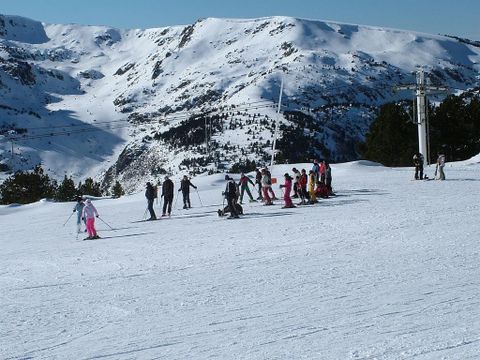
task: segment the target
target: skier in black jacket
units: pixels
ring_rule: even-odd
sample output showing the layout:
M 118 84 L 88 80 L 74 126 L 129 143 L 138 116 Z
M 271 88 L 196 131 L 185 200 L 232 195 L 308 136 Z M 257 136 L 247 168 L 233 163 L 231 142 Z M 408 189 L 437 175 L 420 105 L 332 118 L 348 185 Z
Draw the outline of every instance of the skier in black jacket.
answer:
M 197 187 L 191 183 L 187 176 L 185 174 L 182 180 L 181 179 L 180 188 L 178 191 L 182 191 L 184 204 L 183 209 L 187 209 L 191 208 L 191 204 L 189 195 L 190 193 L 190 186 L 196 189 L 197 189 Z
M 416 180 L 421 180 L 423 179 L 423 175 L 424 157 L 421 153 L 418 152 L 414 154 L 413 158 L 413 162 L 415 169 L 415 176 L 414 176 Z
M 225 180 L 227 180 L 227 182 L 224 194 L 228 204 L 228 208 L 229 208 L 231 214 L 228 218 L 239 218 L 239 217 L 236 205 L 237 200 L 238 196 L 238 187 L 235 181 L 227 175 L 225 175 Z
M 168 209 L 168 216 L 170 216 L 171 212 L 174 194 L 174 184 L 172 180 L 170 180 L 168 176 L 165 176 L 165 180 L 162 185 L 162 193 L 161 197 L 163 197 L 163 202 L 164 200 L 163 206 L 162 217 L 166 216 Z
M 153 207 L 154 200 L 157 196 L 157 195 L 154 188 L 150 182 L 147 182 L 146 187 L 145 197 L 147 198 L 148 208 L 149 213 L 150 211 L 150 218 L 147 220 L 155 220 L 157 219 Z

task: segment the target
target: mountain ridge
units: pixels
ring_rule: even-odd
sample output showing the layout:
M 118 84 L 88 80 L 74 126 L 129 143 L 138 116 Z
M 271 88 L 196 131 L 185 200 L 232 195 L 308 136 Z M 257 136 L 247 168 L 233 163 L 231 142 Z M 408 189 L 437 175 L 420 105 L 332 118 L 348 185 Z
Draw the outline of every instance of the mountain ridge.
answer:
M 337 161 L 358 159 L 354 143 L 362 140 L 380 104 L 409 97 L 393 93 L 393 86 L 416 81 L 412 73 L 421 65 L 430 73 L 431 82 L 449 86 L 455 93 L 479 87 L 480 50 L 473 45 L 449 37 L 377 27 L 275 16 L 256 19 L 229 19 L 207 18 L 185 26 L 124 30 L 103 26 L 41 24 L 49 41 L 17 41 L 11 26 L 3 38 L 0 25 L 0 129 L 6 141 L 12 133 L 18 141 L 13 163 L 15 169 L 29 168 L 41 162 L 58 179 L 67 174 L 78 178 L 93 176 L 103 180 L 106 188 L 115 178 L 125 183 L 127 189 L 134 190 L 146 179 L 154 179 L 164 174 L 195 173 L 226 168 L 248 159 L 263 165 L 269 159 L 280 80 L 285 82 L 281 135 L 297 129 L 311 146 L 313 155 Z M 0 163 L 8 168 L 11 155 L 10 145 L 5 141 L 0 148 Z M 26 29 L 34 29 L 41 23 L 26 19 L 24 24 L 14 17 L 23 37 Z M 55 133 L 55 129 L 63 129 L 64 135 L 29 139 L 39 134 Z M 10 18 L 0 15 L 0 24 L 11 24 Z M 51 127 L 50 131 L 30 130 L 34 127 Z M 205 122 L 210 146 L 205 147 Z

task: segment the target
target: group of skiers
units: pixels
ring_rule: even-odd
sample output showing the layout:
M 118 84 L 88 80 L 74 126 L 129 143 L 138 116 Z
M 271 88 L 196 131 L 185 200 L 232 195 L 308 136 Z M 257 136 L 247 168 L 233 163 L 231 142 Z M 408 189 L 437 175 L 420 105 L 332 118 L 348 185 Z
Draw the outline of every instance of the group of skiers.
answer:
M 288 173 L 284 173 L 284 183 L 279 186 L 283 193 L 284 204 L 283 208 L 292 208 L 296 207 L 293 203 L 292 198 L 300 198 L 301 200 L 298 205 L 314 204 L 318 202 L 317 198 L 327 198 L 333 195 L 332 186 L 332 178 L 331 169 L 328 162 L 314 160 L 312 168 L 308 174 L 305 169 L 299 170 L 295 168 L 292 169 L 293 177 Z M 227 206 L 217 212 L 221 216 L 231 212 L 229 218 L 238 218 L 238 215 L 244 213 L 242 208 L 244 193 L 246 192 L 250 198 L 250 202 L 263 201 L 265 205 L 273 205 L 273 201 L 278 200 L 272 187 L 276 179 L 272 179 L 271 172 L 266 168 L 261 169 L 256 169 L 256 174 L 255 183 L 242 172 L 238 184 L 228 175 L 224 176 L 227 183 L 225 190 L 223 193 L 227 202 Z M 253 186 L 258 186 L 258 198 L 254 199 L 249 188 L 249 183 Z
M 291 208 L 296 207 L 293 203 L 292 198 L 298 198 L 302 200 L 297 205 L 315 204 L 318 197 L 325 198 L 333 195 L 331 169 L 327 162 L 314 160 L 312 168 L 308 174 L 304 168 L 300 171 L 293 167 L 293 177 L 286 173 L 284 175 L 284 183 L 279 186 L 283 193 L 284 208 Z M 238 218 L 243 212 L 243 203 L 245 192 L 248 196 L 250 202 L 264 201 L 264 205 L 272 205 L 277 198 L 272 186 L 277 180 L 272 178 L 268 168 L 256 169 L 255 182 L 242 172 L 238 184 L 230 175 L 225 175 L 226 186 L 222 194 L 228 204 L 217 212 L 221 216 L 230 213 L 229 218 Z M 88 237 L 84 240 L 99 239 L 95 226 L 95 218 L 99 217 L 98 211 L 89 199 L 78 197 L 73 212 L 77 212 L 77 232 L 81 233 L 82 221 L 85 225 Z M 174 193 L 174 182 L 166 175 L 161 188 L 161 198 L 163 198 L 162 217 L 171 216 Z M 154 208 L 154 201 L 158 198 L 159 186 L 154 186 L 151 182 L 147 182 L 145 194 L 147 201 L 145 216 L 148 210 L 150 217 L 146 220 L 156 220 L 157 218 Z M 180 182 L 179 193 L 181 190 L 183 197 L 183 209 L 191 209 L 190 188 L 198 189 L 191 182 L 186 174 Z M 255 199 L 250 190 L 249 183 L 254 187 L 258 186 L 258 197 Z
M 327 198 L 334 195 L 332 188 L 332 177 L 331 168 L 328 162 L 313 160 L 312 168 L 308 172 L 304 169 L 292 168 L 293 177 L 288 173 L 284 173 L 284 183 L 279 186 L 283 194 L 284 208 L 295 208 L 292 198 L 300 198 L 298 205 L 316 204 L 319 198 Z M 264 201 L 264 205 L 273 205 L 273 200 L 278 200 L 272 186 L 277 181 L 272 177 L 268 168 L 260 169 L 256 168 L 255 182 L 242 172 L 238 184 L 230 175 L 225 175 L 226 186 L 222 194 L 227 203 L 222 209 L 217 211 L 220 216 L 230 213 L 229 218 L 238 218 L 243 212 L 243 203 L 245 192 L 248 196 L 250 202 Z M 99 238 L 95 228 L 95 218 L 99 217 L 98 211 L 89 199 L 78 197 L 73 212 L 77 212 L 77 232 L 81 232 L 82 221 L 88 233 L 86 240 Z M 161 196 L 163 200 L 162 217 L 171 216 L 174 193 L 174 182 L 166 175 L 161 188 Z M 156 220 L 157 218 L 154 208 L 154 202 L 158 195 L 158 185 L 154 186 L 151 182 L 147 182 L 145 194 L 147 201 L 147 210 L 151 216 L 146 220 Z M 183 209 L 191 209 L 190 188 L 198 189 L 185 174 L 181 180 L 178 192 L 182 191 L 183 199 Z M 413 163 L 415 167 L 415 180 L 428 179 L 424 174 L 424 157 L 420 152 L 413 155 Z M 445 156 L 439 152 L 436 165 L 435 179 L 445 180 Z M 250 191 L 249 184 L 259 191 L 256 200 Z
M 285 203 L 284 208 L 291 208 L 296 207 L 293 203 L 292 198 L 300 198 L 298 205 L 314 204 L 318 202 L 318 198 L 326 198 L 333 195 L 332 186 L 332 178 L 330 165 L 324 160 L 320 162 L 313 160 L 313 165 L 309 173 L 304 169 L 300 171 L 295 168 L 292 169 L 293 177 L 288 173 L 284 173 L 284 183 L 280 185 Z M 247 194 L 250 202 L 263 201 L 265 205 L 273 205 L 273 201 L 278 199 L 272 187 L 276 179 L 273 179 L 268 168 L 260 169 L 256 168 L 255 182 L 242 172 L 238 183 L 228 175 L 224 176 L 227 183 L 222 195 L 228 204 L 217 212 L 221 216 L 230 213 L 230 218 L 238 218 L 238 215 L 243 213 L 243 203 L 245 194 Z M 174 193 L 174 184 L 170 178 L 166 176 L 161 188 L 161 197 L 163 201 L 162 217 L 171 216 Z M 153 205 L 154 201 L 158 196 L 158 187 L 149 182 L 146 185 L 145 196 L 147 200 L 147 209 L 150 214 L 149 220 L 157 220 Z M 191 209 L 190 194 L 190 188 L 198 189 L 185 174 L 181 180 L 178 192 L 182 191 L 183 199 L 183 209 Z M 258 197 L 255 199 L 250 190 L 249 184 L 258 189 Z
M 415 174 L 414 176 L 415 180 L 424 180 L 429 178 L 424 175 L 424 156 L 420 152 L 416 152 L 413 157 L 413 162 L 415 170 Z M 438 153 L 434 178 L 440 180 L 445 180 L 445 174 L 444 169 L 446 161 L 445 155 L 441 153 Z
M 162 190 L 161 197 L 163 200 L 162 217 L 171 216 L 172 207 L 174 195 L 174 185 L 173 181 L 168 177 L 170 176 L 165 176 L 165 179 L 162 185 Z M 158 197 L 158 186 L 154 186 L 149 182 L 147 182 L 146 187 L 145 196 L 147 199 L 147 209 L 150 214 L 150 218 L 146 220 L 157 220 L 157 217 L 153 207 L 154 200 Z M 189 178 L 185 175 L 184 175 L 180 183 L 180 187 L 178 192 L 182 191 L 184 205 L 182 209 L 191 209 L 190 192 L 190 186 L 197 190 L 197 187 L 191 183 Z

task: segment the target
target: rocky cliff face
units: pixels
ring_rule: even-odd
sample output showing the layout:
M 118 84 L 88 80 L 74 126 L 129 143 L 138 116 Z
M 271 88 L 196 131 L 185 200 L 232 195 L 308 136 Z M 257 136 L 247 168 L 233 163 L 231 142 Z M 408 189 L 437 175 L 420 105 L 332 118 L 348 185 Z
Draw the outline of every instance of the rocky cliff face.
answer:
M 284 83 L 278 157 L 282 160 L 298 160 L 299 153 L 340 161 L 356 159 L 355 143 L 363 138 L 379 104 L 409 96 L 393 93 L 393 86 L 416 81 L 413 72 L 421 65 L 428 72 L 430 81 L 461 91 L 479 86 L 480 50 L 475 41 L 388 29 L 277 17 L 250 20 L 204 19 L 192 25 L 143 30 L 128 30 L 70 25 L 49 25 L 18 17 L 0 16 L 0 132 L 3 136 L 0 148 L 1 167 L 28 168 L 40 162 L 54 175 L 93 176 L 103 179 L 105 187 L 114 179 L 120 179 L 130 190 L 164 173 L 199 172 L 227 168 L 238 162 L 253 161 L 264 163 L 269 159 L 281 79 Z M 14 161 L 7 140 L 14 138 Z

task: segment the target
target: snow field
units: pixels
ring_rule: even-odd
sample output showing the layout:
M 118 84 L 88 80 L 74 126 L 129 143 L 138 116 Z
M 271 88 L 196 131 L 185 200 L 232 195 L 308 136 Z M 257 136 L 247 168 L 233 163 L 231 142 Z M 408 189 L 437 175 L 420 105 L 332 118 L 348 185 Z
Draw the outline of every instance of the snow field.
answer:
M 1 238 L 0 297 L 0 352 L 5 359 L 205 359 L 477 359 L 480 352 L 478 219 L 479 207 L 478 184 L 479 166 L 460 163 L 446 169 L 447 181 L 412 181 L 413 169 L 389 169 L 366 162 L 333 165 L 334 186 L 338 197 L 320 201 L 318 205 L 287 209 L 250 204 L 244 205 L 246 215 L 239 220 L 226 220 L 217 216 L 224 183 L 222 174 L 195 178 L 204 207 L 200 207 L 196 190 L 191 191 L 192 210 L 174 210 L 173 218 L 154 222 L 133 222 L 142 218 L 147 204 L 142 193 L 115 200 L 94 201 L 102 219 L 119 230 L 112 231 L 99 220 L 96 224 L 102 239 L 95 241 L 76 240 L 74 215 L 66 227 L 61 227 L 73 209 L 73 203 L 63 204 L 44 202 L 18 207 L 0 207 Z M 279 179 L 294 166 L 309 169 L 309 164 L 275 166 L 274 173 Z

